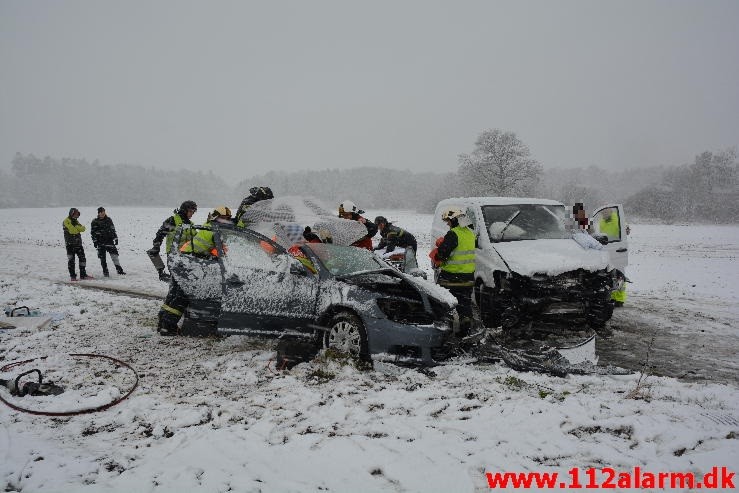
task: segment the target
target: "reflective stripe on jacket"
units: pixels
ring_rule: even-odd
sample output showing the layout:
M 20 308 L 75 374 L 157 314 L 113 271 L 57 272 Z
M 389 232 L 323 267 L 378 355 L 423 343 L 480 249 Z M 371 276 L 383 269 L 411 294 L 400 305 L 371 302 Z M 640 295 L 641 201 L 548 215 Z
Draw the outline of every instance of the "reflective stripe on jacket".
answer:
M 452 252 L 450 256 L 441 265 L 441 270 L 451 273 L 473 273 L 475 270 L 475 245 L 476 241 L 475 234 L 471 229 L 465 226 L 458 226 L 451 229 L 457 236 L 457 246 Z
M 175 233 L 177 228 L 183 224 L 182 217 L 178 214 L 173 214 L 172 218 L 175 224 L 175 228 L 171 230 L 167 233 L 166 240 L 166 252 L 168 255 L 171 251 L 173 241 Z
M 208 229 L 200 229 L 191 239 L 184 242 L 180 248 L 180 252 L 187 253 L 191 253 L 197 255 L 211 255 L 217 257 L 219 256 L 214 240 L 214 236 L 212 230 Z M 210 223 L 206 222 L 203 226 L 205 228 L 210 228 Z
M 183 224 L 183 218 L 178 214 L 174 214 L 172 217 L 176 226 L 168 232 L 166 238 L 166 252 L 168 255 L 171 251 L 174 238 L 177 228 Z M 190 238 L 193 234 L 186 231 L 183 231 L 180 241 L 180 244 L 182 244 Z

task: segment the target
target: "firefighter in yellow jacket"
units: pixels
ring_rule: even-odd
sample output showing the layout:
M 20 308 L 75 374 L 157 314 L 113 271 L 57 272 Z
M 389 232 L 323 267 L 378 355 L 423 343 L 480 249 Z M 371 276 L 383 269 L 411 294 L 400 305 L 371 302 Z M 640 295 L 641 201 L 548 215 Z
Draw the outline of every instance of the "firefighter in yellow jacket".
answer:
M 439 245 L 436 257 L 441 263 L 437 283 L 446 288 L 457 298 L 458 304 L 457 309 L 460 319 L 460 335 L 464 336 L 468 334 L 473 325 L 472 296 L 474 284 L 476 237 L 474 231 L 468 227 L 469 221 L 461 209 L 453 207 L 442 212 L 441 217 L 450 228 Z
M 86 272 L 86 259 L 82 241 L 81 233 L 85 231 L 86 227 L 78 221 L 81 212 L 76 208 L 71 208 L 68 215 L 63 221 L 63 228 L 66 250 L 68 261 L 68 268 L 71 281 L 77 281 L 77 277 L 75 269 L 75 256 L 78 256 L 79 264 L 80 280 L 92 279 L 92 276 L 88 276 Z
M 160 256 L 160 250 L 162 243 L 166 240 L 165 246 L 167 255 L 172 252 L 172 243 L 176 232 L 179 227 L 192 224 L 191 219 L 197 210 L 197 204 L 191 200 L 186 200 L 181 204 L 179 208 L 174 210 L 174 214 L 166 219 L 164 221 L 155 236 L 152 248 L 146 251 L 146 252 L 157 271 L 160 280 L 167 282 L 170 280 L 170 275 L 165 272 L 165 265 Z M 183 231 L 181 241 L 186 240 L 189 236 L 189 231 Z
M 185 241 L 179 249 L 181 253 L 212 259 L 217 259 L 219 254 L 214 241 L 213 232 L 210 228 L 212 222 L 232 224 L 231 211 L 228 207 L 222 206 L 213 210 L 208 216 L 208 220 L 190 240 Z M 159 312 L 158 332 L 162 335 L 176 335 L 178 331 L 178 323 L 189 303 L 187 296 L 173 276 L 170 280 L 169 291 Z

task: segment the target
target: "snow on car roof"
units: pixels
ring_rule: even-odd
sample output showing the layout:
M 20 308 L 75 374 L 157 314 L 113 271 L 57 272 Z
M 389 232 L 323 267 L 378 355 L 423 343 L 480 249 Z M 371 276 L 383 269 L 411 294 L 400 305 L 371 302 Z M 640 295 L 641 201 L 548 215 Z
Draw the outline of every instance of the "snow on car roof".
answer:
M 507 197 L 486 196 L 482 197 L 462 197 L 445 199 L 439 202 L 439 206 L 451 204 L 480 205 L 499 205 L 522 204 L 558 205 L 563 206 L 564 204 L 555 200 L 537 198 L 515 197 Z
M 268 223 L 279 222 L 295 222 L 306 225 L 313 224 L 318 217 L 329 216 L 337 216 L 337 213 L 333 211 L 330 207 L 319 200 L 311 197 L 295 196 L 283 196 L 257 202 L 251 205 L 243 214 L 242 219 L 246 222 L 264 222 Z
M 367 228 L 362 224 L 356 221 L 339 218 L 337 214 L 338 209 L 334 210 L 328 205 L 316 198 L 301 196 L 282 196 L 257 202 L 251 205 L 243 214 L 242 221 L 247 224 L 248 228 L 259 232 L 270 238 L 277 234 L 278 243 L 288 247 L 296 241 L 286 239 L 289 235 L 285 234 L 286 228 L 291 228 L 299 225 L 301 233 L 304 226 L 310 226 L 315 234 L 320 234 L 323 229 L 332 237 L 335 244 L 344 245 L 349 245 L 361 239 L 367 235 Z

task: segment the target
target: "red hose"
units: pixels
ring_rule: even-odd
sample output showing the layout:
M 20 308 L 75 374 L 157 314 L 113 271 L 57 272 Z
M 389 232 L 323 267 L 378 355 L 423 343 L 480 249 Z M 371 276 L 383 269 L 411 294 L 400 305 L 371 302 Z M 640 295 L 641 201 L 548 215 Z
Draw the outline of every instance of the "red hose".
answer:
M 84 353 L 70 353 L 69 356 L 76 357 L 101 358 L 112 361 L 132 371 L 136 379 L 131 389 L 124 395 L 107 404 L 91 408 L 76 411 L 58 412 L 53 412 L 39 411 L 23 408 L 7 401 L 0 394 L 0 400 L 5 404 L 14 410 L 35 415 L 52 416 L 70 416 L 91 413 L 105 410 L 119 403 L 131 395 L 137 387 L 139 380 L 137 372 L 127 363 L 112 357 L 103 355 Z M 36 358 L 7 364 L 0 369 L 0 372 L 7 371 L 15 367 L 40 359 L 47 359 L 45 355 L 44 357 Z

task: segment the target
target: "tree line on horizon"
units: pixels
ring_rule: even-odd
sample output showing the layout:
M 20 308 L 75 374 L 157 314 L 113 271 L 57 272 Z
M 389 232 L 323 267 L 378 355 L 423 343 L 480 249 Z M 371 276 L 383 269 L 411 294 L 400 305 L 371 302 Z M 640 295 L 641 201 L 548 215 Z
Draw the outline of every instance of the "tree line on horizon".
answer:
M 441 199 L 458 196 L 514 196 L 551 198 L 567 204 L 583 202 L 588 210 L 607 203 L 623 203 L 629 216 L 666 221 L 737 222 L 739 207 L 739 165 L 736 148 L 715 152 L 706 151 L 696 156 L 693 163 L 676 166 L 655 166 L 609 171 L 596 166 L 546 169 L 531 157 L 529 148 L 512 132 L 494 129 L 481 132 L 469 154 L 459 154 L 457 169 L 446 173 L 419 172 L 375 167 L 291 171 L 273 171 L 250 177 L 232 186 L 212 172 L 183 170 L 171 171 L 129 164 L 106 165 L 81 159 L 38 157 L 32 154 L 16 153 L 8 171 L 0 169 L 0 207 L 112 206 L 176 206 L 187 198 L 202 204 L 237 206 L 252 186 L 269 186 L 276 195 L 298 195 L 313 196 L 330 204 L 349 199 L 365 209 L 404 209 L 425 213 L 432 212 Z

